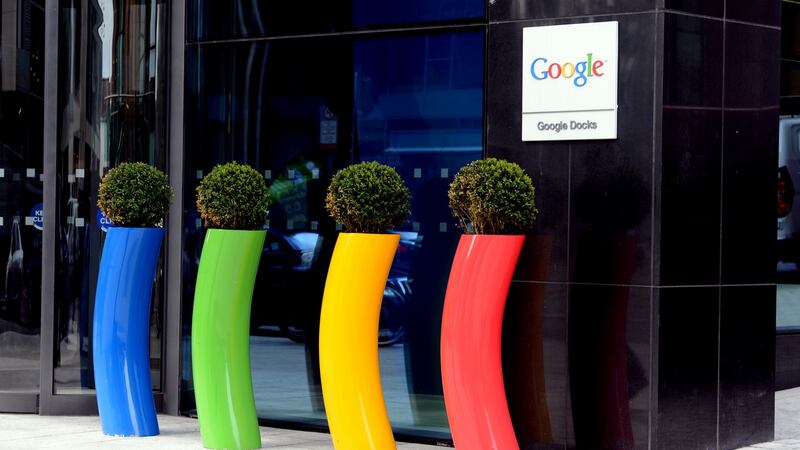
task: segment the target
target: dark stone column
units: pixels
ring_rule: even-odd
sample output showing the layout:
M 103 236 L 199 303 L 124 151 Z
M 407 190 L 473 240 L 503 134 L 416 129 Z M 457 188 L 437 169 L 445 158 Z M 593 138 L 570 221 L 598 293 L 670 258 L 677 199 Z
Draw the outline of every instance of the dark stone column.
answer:
M 487 155 L 519 162 L 534 178 L 540 215 L 523 254 L 509 298 L 504 339 L 504 369 L 512 417 L 522 448 L 564 448 L 617 449 L 638 448 L 725 449 L 768 440 L 773 436 L 775 308 L 774 267 L 774 180 L 777 154 L 779 2 L 662 0 L 576 1 L 497 0 L 489 6 L 487 105 Z M 619 24 L 619 88 L 618 139 L 609 141 L 521 142 L 522 29 L 528 26 L 618 20 Z
M 663 108 L 661 165 L 660 264 L 660 300 L 658 422 L 656 441 L 659 448 L 734 448 L 772 439 L 774 431 L 775 293 L 775 170 L 777 166 L 780 26 L 780 1 L 754 3 L 741 0 L 695 2 L 668 0 L 665 16 Z

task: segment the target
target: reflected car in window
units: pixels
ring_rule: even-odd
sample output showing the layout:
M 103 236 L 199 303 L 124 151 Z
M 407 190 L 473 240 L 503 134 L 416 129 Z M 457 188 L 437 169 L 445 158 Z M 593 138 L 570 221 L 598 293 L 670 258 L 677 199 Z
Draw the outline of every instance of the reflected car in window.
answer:
M 305 342 L 305 324 L 311 311 L 319 311 L 322 299 L 321 278 L 325 271 L 319 264 L 328 264 L 319 257 L 323 236 L 313 231 L 286 232 L 273 228 L 269 228 L 264 246 L 254 293 L 251 314 L 251 334 L 286 337 L 298 343 Z M 411 281 L 408 277 L 407 264 L 401 263 L 410 257 L 416 243 L 416 233 L 403 232 L 395 261 L 385 287 L 379 327 L 379 345 L 386 346 L 402 342 L 406 298 L 411 292 Z
M 779 129 L 779 146 L 777 192 L 777 246 L 778 274 L 784 274 L 798 272 L 797 264 L 800 260 L 800 205 L 796 205 L 796 201 L 800 199 L 795 194 L 796 187 L 800 186 L 800 118 L 781 118 Z

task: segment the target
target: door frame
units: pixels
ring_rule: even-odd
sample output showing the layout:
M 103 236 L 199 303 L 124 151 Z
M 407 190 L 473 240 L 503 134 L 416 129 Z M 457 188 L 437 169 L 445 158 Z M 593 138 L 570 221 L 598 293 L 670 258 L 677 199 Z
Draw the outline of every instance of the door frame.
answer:
M 55 297 L 57 170 L 56 153 L 58 149 L 59 115 L 58 111 L 60 11 L 62 0 L 45 1 L 45 61 L 43 153 L 43 199 L 44 219 L 42 249 L 42 283 L 40 351 L 40 393 L 0 394 L 0 411 L 35 413 L 46 415 L 96 415 L 98 411 L 94 393 L 56 394 L 54 389 Z M 167 169 L 175 197 L 167 216 L 167 242 L 165 258 L 165 270 L 164 311 L 162 353 L 162 390 L 153 392 L 157 411 L 178 414 L 180 393 L 180 331 L 182 259 L 182 203 L 181 199 L 183 172 L 183 73 L 185 0 L 171 0 L 167 14 L 170 40 L 167 49 L 170 61 L 167 68 L 169 109 Z M 89 0 L 75 0 L 82 3 L 83 11 L 87 10 Z M 84 29 L 87 18 L 84 12 L 81 21 Z
M 58 147 L 58 118 L 59 50 L 60 0 L 45 2 L 45 74 L 44 97 L 43 170 L 44 174 L 43 187 L 43 204 L 44 216 L 42 250 L 42 287 L 40 361 L 40 376 L 39 413 L 43 415 L 84 414 L 97 414 L 97 407 L 94 395 L 55 395 L 53 371 L 54 367 L 55 285 L 55 255 L 57 222 L 56 207 L 57 171 L 56 154 Z

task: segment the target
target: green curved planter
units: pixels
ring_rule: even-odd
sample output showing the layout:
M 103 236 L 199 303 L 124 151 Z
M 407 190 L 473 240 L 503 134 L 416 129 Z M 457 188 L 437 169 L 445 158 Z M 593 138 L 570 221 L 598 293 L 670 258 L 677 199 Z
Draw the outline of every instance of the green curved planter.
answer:
M 203 445 L 212 449 L 254 449 L 262 447 L 256 413 L 250 368 L 249 327 L 253 288 L 265 237 L 267 231 L 250 231 L 209 229 L 205 239 L 198 274 L 194 300 L 191 341 L 192 349 L 192 365 L 196 405 Z

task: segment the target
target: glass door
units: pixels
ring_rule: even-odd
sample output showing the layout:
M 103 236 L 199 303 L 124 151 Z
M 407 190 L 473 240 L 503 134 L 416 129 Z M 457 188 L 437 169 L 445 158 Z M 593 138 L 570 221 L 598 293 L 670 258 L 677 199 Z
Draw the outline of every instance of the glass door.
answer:
M 42 246 L 43 98 L 44 38 L 44 0 L 21 0 L 14 2 L 3 2 L 3 19 L 0 25 L 0 127 L 0 412 L 36 412 L 40 376 L 40 331 Z
M 142 161 L 166 171 L 166 88 L 167 2 L 163 0 L 59 0 L 56 14 L 58 22 L 58 52 L 57 99 L 53 104 L 57 111 L 54 144 L 48 147 L 47 169 L 49 186 L 47 206 L 53 210 L 53 223 L 47 223 L 44 231 L 54 248 L 47 247 L 43 326 L 43 386 L 39 408 L 44 414 L 89 413 L 96 411 L 92 357 L 92 329 L 95 289 L 107 224 L 97 205 L 99 183 L 108 170 L 123 162 Z M 163 257 L 156 274 L 151 307 L 151 376 L 158 406 L 162 381 L 162 343 L 164 292 Z

